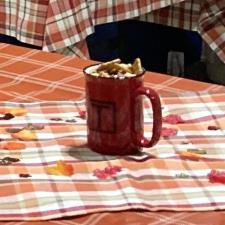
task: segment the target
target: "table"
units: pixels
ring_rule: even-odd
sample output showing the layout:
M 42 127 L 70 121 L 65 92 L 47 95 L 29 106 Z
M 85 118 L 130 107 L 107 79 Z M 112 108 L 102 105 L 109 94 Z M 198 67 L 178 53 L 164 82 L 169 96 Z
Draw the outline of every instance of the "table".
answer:
M 48 53 L 36 50 L 29 49 L 6 44 L 0 44 L 0 101 L 28 102 L 44 100 L 80 100 L 84 98 L 84 81 L 82 73 L 82 69 L 94 62 L 71 57 L 67 57 L 57 54 Z M 157 212 L 135 211 L 122 211 L 124 212 L 106 213 L 96 213 L 88 215 L 47 221 L 43 222 L 0 222 L 0 224 L 27 224 L 91 224 L 100 225 L 111 224 L 115 225 L 120 224 L 150 224 L 154 225 L 163 224 L 169 224 L 174 225 L 179 224 L 184 224 L 188 225 L 197 224 L 211 225 L 213 220 L 214 225 L 224 224 L 225 220 L 225 216 L 224 211 L 198 212 L 172 212 L 161 211 Z M 147 72 L 145 78 L 145 85 L 153 87 L 163 96 L 180 93 L 186 91 L 225 91 L 225 87 L 217 85 L 205 83 L 149 72 Z
M 21 1 L 5 0 L 0 2 L 0 33 L 12 36 L 23 42 L 34 45 L 40 46 L 46 51 L 62 53 L 66 55 L 75 55 L 82 58 L 88 58 L 88 50 L 86 41 L 86 37 L 95 32 L 95 26 L 97 25 L 134 18 L 146 21 L 168 25 L 185 29 L 198 31 L 207 44 L 214 50 L 223 63 L 225 60 L 225 41 L 224 37 L 225 31 L 224 22 L 225 4 L 223 0 L 174 0 L 134 1 L 122 0 L 113 2 L 106 0 L 99 1 L 87 0 L 70 1 L 52 0 L 35 0 Z

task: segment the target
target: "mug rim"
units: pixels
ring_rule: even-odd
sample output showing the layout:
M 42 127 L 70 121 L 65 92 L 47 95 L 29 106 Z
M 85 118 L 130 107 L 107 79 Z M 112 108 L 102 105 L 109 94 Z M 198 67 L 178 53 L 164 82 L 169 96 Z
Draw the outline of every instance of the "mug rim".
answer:
M 96 66 L 101 64 L 103 63 L 94 63 L 96 64 L 92 64 L 88 66 L 85 66 L 83 69 L 83 73 L 88 76 L 95 77 L 97 80 L 97 78 L 100 79 L 111 79 L 113 78 L 104 77 L 100 77 L 94 76 L 89 73 L 86 72 L 87 69 L 93 66 Z M 143 75 L 145 75 L 143 74 L 147 71 L 142 67 L 143 70 L 142 73 L 139 74 L 135 76 L 131 77 L 123 77 L 125 78 L 121 80 L 134 79 Z M 114 80 L 117 80 L 115 77 Z

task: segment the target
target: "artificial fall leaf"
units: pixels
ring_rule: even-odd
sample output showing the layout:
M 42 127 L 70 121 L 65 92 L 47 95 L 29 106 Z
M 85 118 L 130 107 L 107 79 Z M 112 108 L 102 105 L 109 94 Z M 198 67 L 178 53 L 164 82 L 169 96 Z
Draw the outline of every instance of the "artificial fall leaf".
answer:
M 22 129 L 31 130 L 40 130 L 44 129 L 44 125 L 42 124 L 36 124 L 28 123 L 30 124 L 26 124 L 28 125 L 26 126 Z
M 14 118 L 15 116 L 14 115 L 10 113 L 6 113 L 6 114 L 3 115 L 5 116 L 0 117 L 0 120 L 9 120 Z
M 79 111 L 79 114 L 80 118 L 85 119 L 86 117 L 86 111 L 82 110 L 84 111 Z
M 105 168 L 101 170 L 102 169 L 97 169 L 93 171 L 93 175 L 100 179 L 108 179 L 106 178 L 111 177 L 115 175 L 122 170 L 122 167 L 118 166 L 112 166 L 114 165 L 106 167 Z
M 170 114 L 164 117 L 163 118 L 163 122 L 170 123 L 168 124 L 173 124 L 184 123 L 185 121 L 181 118 L 182 117 L 176 114 Z
M 207 154 L 206 150 L 202 149 L 187 149 L 187 152 L 198 154 L 203 155 Z
M 19 174 L 19 177 L 22 178 L 26 178 L 33 177 L 29 174 Z
M 63 174 L 68 175 L 72 175 L 73 173 L 73 169 L 72 165 L 68 164 L 67 165 L 64 161 L 60 160 L 58 161 L 57 162 L 57 167 Z
M 9 113 L 15 116 L 22 116 L 26 114 L 27 114 L 28 110 L 27 112 L 27 109 L 23 108 L 9 108 L 4 110 L 6 111 L 3 113 Z
M 178 152 L 179 155 L 181 159 L 188 160 L 197 161 L 201 159 L 203 157 L 199 154 L 198 154 L 190 152 Z
M 209 174 L 207 175 L 210 182 L 213 183 L 220 183 L 225 184 L 225 171 L 213 170 L 215 169 L 211 170 Z
M 189 178 L 189 175 L 184 173 L 179 173 L 174 176 L 177 178 L 182 178 L 180 179 Z
M 1 159 L 0 160 L 0 165 L 4 165 L 5 166 L 9 165 L 13 163 L 19 162 L 20 160 L 21 159 L 10 157 L 5 157 Z
M 217 126 L 211 125 L 212 126 L 208 126 L 208 130 L 217 130 L 221 129 Z
M 56 167 L 51 167 L 47 168 L 47 173 L 48 173 L 52 175 L 63 175 L 61 171 L 58 171 L 60 170 Z
M 30 130 L 22 130 L 16 133 L 12 133 L 11 136 L 13 138 L 14 138 L 25 141 L 30 141 L 37 140 L 37 137 L 35 132 Z
M 6 132 L 6 129 L 4 128 L 0 128 L 0 134 L 2 134 Z
M 106 173 L 105 171 L 100 169 L 97 169 L 93 171 L 93 175 L 100 179 L 106 179 L 111 176 L 109 175 L 111 174 Z
M 21 150 L 26 148 L 26 145 L 23 143 L 16 142 L 14 141 L 10 141 L 12 142 L 8 142 L 3 145 L 3 149 L 8 150 Z
M 161 130 L 161 135 L 164 137 L 169 137 L 177 135 L 178 130 L 174 128 L 169 128 L 163 127 Z
M 68 164 L 67 165 L 64 161 L 60 160 L 58 162 L 57 160 L 57 165 L 54 167 L 49 167 L 47 168 L 47 172 L 53 175 L 57 175 L 70 176 L 73 174 L 73 169 L 72 165 Z

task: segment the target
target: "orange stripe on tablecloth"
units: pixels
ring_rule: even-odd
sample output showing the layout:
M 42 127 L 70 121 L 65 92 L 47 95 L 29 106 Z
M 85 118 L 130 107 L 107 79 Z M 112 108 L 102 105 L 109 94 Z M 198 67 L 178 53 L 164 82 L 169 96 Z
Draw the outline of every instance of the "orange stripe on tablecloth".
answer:
M 4 174 L 9 174 L 9 172 L 13 174 L 16 174 L 25 173 L 29 171 L 29 174 L 46 174 L 46 168 L 49 166 L 55 166 L 57 162 L 57 160 L 54 161 L 47 165 L 47 163 L 45 162 L 39 163 L 34 165 L 28 164 L 30 165 L 24 164 L 22 163 L 24 162 L 19 162 L 16 164 L 5 166 L 1 167 L 1 173 Z M 67 162 L 73 166 L 75 174 L 76 173 L 88 173 L 93 171 L 96 169 L 103 169 L 109 165 L 109 162 L 107 161 L 98 161 L 98 163 L 91 161 L 83 162 L 85 161 L 80 162 L 80 161 L 75 163 L 71 162 Z M 116 163 L 112 165 L 117 165 Z M 73 160 L 71 157 L 71 161 Z M 42 153 L 43 155 L 45 154 L 43 153 Z
M 180 89 L 184 91 L 198 91 L 207 90 L 207 88 L 210 88 L 210 84 L 202 82 L 186 79 L 184 79 L 180 78 L 175 81 L 177 82 L 175 82 L 168 87 L 176 88 Z
M 213 144 L 224 143 L 225 141 L 223 136 L 219 137 L 215 137 L 215 136 L 211 138 L 207 137 L 208 138 L 203 138 L 202 136 L 196 137 L 191 137 L 185 138 L 187 137 L 176 138 L 176 135 L 174 139 L 174 137 L 168 138 L 170 139 L 166 138 L 161 137 L 161 138 L 155 147 L 157 148 L 158 145 L 163 145 L 167 144 L 172 145 L 178 145 L 178 144 L 183 146 L 184 149 L 186 145 L 188 148 L 188 145 L 183 143 L 201 144 L 209 144 L 209 143 L 213 145 Z M 151 153 L 151 148 L 149 150 Z M 213 146 L 212 148 L 214 148 Z
M 2 49 L 1 47 L 1 53 L 3 53 L 13 56 L 13 57 L 18 56 L 25 54 L 30 51 L 33 51 L 33 49 L 31 49 L 23 47 L 13 45 L 5 44 L 4 44 Z M 37 51 L 39 50 L 34 50 Z
M 71 104 L 56 103 L 56 105 L 45 105 L 45 102 L 41 107 L 39 106 L 40 105 L 34 106 L 29 107 L 28 104 L 26 108 L 30 110 L 29 111 L 30 113 L 34 113 L 38 115 L 48 114 L 66 113 L 70 113 L 70 114 L 74 113 L 73 115 L 74 117 L 76 112 L 77 113 L 79 108 L 79 110 L 84 110 L 84 104 L 80 104 L 75 102 L 71 102 Z M 75 115 L 79 116 L 78 114 Z M 48 115 L 46 116 L 50 117 Z M 54 116 L 57 117 L 57 115 Z M 76 106 L 77 103 L 77 108 Z
M 193 131 L 191 130 L 198 131 L 196 130 L 202 131 L 206 131 L 208 130 L 208 126 L 213 126 L 211 125 L 218 126 L 219 129 L 225 129 L 225 115 L 224 113 L 224 118 L 213 119 L 213 118 L 207 121 L 195 123 L 176 124 L 176 127 L 183 131 Z M 166 125 L 165 123 L 164 125 Z
M 37 152 L 39 148 L 41 146 L 43 148 L 53 146 L 57 144 L 58 146 L 63 145 L 61 146 L 76 147 L 81 147 L 79 148 L 85 147 L 83 146 L 87 144 L 86 138 L 78 137 L 74 138 L 75 137 L 70 138 L 63 138 L 57 139 L 57 143 L 55 139 L 49 140 L 40 141 L 38 142 L 34 141 L 24 142 L 26 144 L 27 148 L 36 148 Z M 28 149 L 27 151 L 29 151 Z
M 224 137 L 214 137 L 210 138 L 206 137 L 208 138 L 197 137 L 197 138 L 192 139 L 189 141 L 193 144 L 210 144 L 208 145 L 213 147 L 211 148 L 215 148 L 212 146 L 215 144 L 221 143 L 224 143 L 225 141 Z M 180 140 L 176 141 L 179 142 L 179 141 Z M 174 141 L 173 143 L 175 143 Z
M 185 95 L 170 96 L 163 96 L 162 101 L 166 104 L 177 104 L 184 103 L 182 104 L 188 103 L 186 104 L 198 103 L 202 103 L 204 99 L 205 102 L 224 102 L 225 94 L 221 90 L 220 92 L 216 92 L 208 93 L 207 92 L 201 93 L 196 94 L 195 92 L 190 92 Z M 225 92 L 225 87 L 224 90 Z
M 27 109 L 28 108 L 30 113 L 33 113 L 38 115 L 36 116 L 40 115 L 44 115 L 43 114 L 48 117 L 50 116 L 47 114 L 54 114 L 66 112 L 71 112 L 69 113 L 74 112 L 75 114 L 75 110 L 74 106 L 67 105 L 63 106 L 65 105 L 60 106 L 60 108 L 56 105 L 51 105 L 47 106 L 49 105 L 44 106 L 44 105 L 40 107 L 38 104 L 37 106 L 33 106 L 29 107 L 28 105 Z M 57 117 L 57 115 L 55 116 L 51 116 L 53 117 Z
M 217 119 L 216 120 L 212 118 L 207 121 L 195 123 L 184 123 L 172 125 L 165 122 L 163 123 L 163 127 L 169 127 L 174 128 L 179 130 L 179 129 L 184 132 L 187 131 L 206 131 L 208 130 L 208 126 L 212 126 L 212 125 L 220 127 L 218 128 L 224 130 L 225 128 L 225 118 L 221 118 Z M 144 128 L 145 126 L 145 131 L 151 131 L 152 127 L 152 123 L 145 123 Z M 216 136 L 216 131 L 214 131 L 214 132 Z M 200 135 L 201 135 L 201 133 L 197 134 Z M 204 138 L 203 134 L 202 137 L 203 138 Z M 184 134 L 185 136 L 185 133 Z
M 49 134 L 47 133 L 61 134 L 65 134 L 69 132 L 84 131 L 86 131 L 86 124 L 71 123 L 70 125 L 65 123 L 60 125 L 55 124 L 54 126 L 50 125 L 51 126 L 45 126 L 45 128 L 44 129 L 39 131 L 40 133 L 44 133 Z
M 15 187 L 16 186 L 20 186 L 20 188 L 21 192 L 18 194 L 27 193 L 25 192 L 30 192 L 34 191 L 33 187 L 33 183 L 31 182 L 21 183 L 23 182 L 19 183 L 21 182 L 18 183 L 16 182 L 12 184 L 13 183 L 8 183 L 7 180 L 4 184 L 3 181 L 0 185 L 1 190 L 0 193 L 0 197 L 5 197 L 13 195 L 17 195 L 18 193 Z M 20 179 L 19 176 L 18 179 Z
M 187 160 L 183 160 L 163 159 L 152 159 L 141 163 L 129 161 L 124 161 L 126 160 L 121 159 L 120 164 L 121 162 L 122 167 L 129 168 L 129 170 L 133 171 L 137 171 L 138 169 L 142 169 L 149 168 L 149 169 L 153 168 L 169 170 L 178 170 L 176 171 L 183 170 L 195 170 L 210 169 L 208 168 L 215 169 L 225 169 L 225 165 L 223 161 L 217 161 L 213 162 L 205 161 L 198 161 L 196 162 Z
M 26 147 L 24 148 L 26 149 L 18 150 L 5 150 L 1 152 L 5 154 L 6 155 L 10 155 L 10 157 L 21 158 L 23 154 L 23 156 L 25 156 L 31 154 L 31 151 L 35 153 L 34 154 L 39 152 L 40 148 L 45 150 L 46 151 L 47 151 L 45 148 L 49 147 L 53 147 L 53 149 L 54 149 L 54 146 L 58 148 L 61 146 L 61 151 L 65 153 L 69 151 L 76 151 L 78 147 L 79 149 L 79 152 L 82 152 L 82 149 L 83 147 L 86 152 L 87 145 L 86 147 L 87 142 L 86 138 L 81 138 L 78 137 L 74 138 L 63 138 L 57 139 L 57 141 L 54 139 L 50 140 L 38 141 L 40 142 L 34 141 L 19 141 L 20 143 L 24 143 Z M 1 148 L 8 142 L 6 141 L 2 141 L 0 145 L 0 149 Z M 48 150 L 49 152 L 51 151 L 51 152 L 55 151 L 51 149 L 52 150 Z M 62 149 L 63 147 L 64 149 L 63 151 Z
M 80 100 L 84 99 L 85 96 L 83 91 L 76 91 L 75 87 L 74 86 L 74 90 L 70 92 L 69 92 L 66 90 L 58 90 L 60 89 L 51 90 L 51 92 L 47 93 L 36 94 L 35 97 L 38 99 L 40 99 L 52 101 L 59 100 L 59 101 L 70 100 Z
M 224 88 L 224 94 L 221 89 L 220 93 L 219 91 L 217 95 L 217 92 L 215 95 L 214 93 L 210 95 L 210 98 L 215 102 L 223 102 L 224 104 L 225 94 L 225 86 L 220 86 Z
M 173 179 L 175 178 L 169 179 L 164 179 L 160 180 L 153 177 L 148 179 L 146 178 L 139 181 L 131 178 L 127 179 L 128 178 L 118 178 L 121 176 L 117 175 L 117 182 L 91 182 L 93 183 L 83 182 L 77 181 L 75 185 L 76 191 L 86 192 L 91 191 L 93 191 L 93 188 L 97 190 L 98 191 L 109 191 L 118 190 L 118 185 L 123 188 L 129 188 L 130 186 L 139 190 L 145 190 L 147 191 L 157 189 L 162 189 L 163 187 L 166 189 L 170 189 L 183 187 L 192 188 L 199 187 L 199 181 L 200 179 L 198 177 L 198 182 L 196 180 L 190 179 Z M 66 184 L 60 183 L 56 185 L 59 189 L 60 190 L 64 191 L 64 190 L 69 192 L 74 190 L 73 187 L 66 187 L 65 189 Z M 211 183 L 206 179 L 208 178 L 204 178 L 204 180 L 201 180 L 201 184 L 206 187 L 207 186 L 212 186 L 216 185 Z
M 82 99 L 84 98 L 84 94 L 83 89 L 77 88 L 76 90 L 76 86 L 61 85 L 61 82 L 57 83 L 53 86 L 47 87 L 51 84 L 49 82 L 47 83 L 43 80 L 40 81 L 36 79 L 29 79 L 31 80 L 24 81 L 20 81 L 20 82 L 11 84 L 4 88 L 1 88 L 1 93 L 5 94 L 6 96 L 10 96 L 11 101 L 23 101 L 31 101 L 30 96 L 34 96 L 38 99 L 47 100 L 51 101 L 52 100 L 56 100 L 60 101 L 61 100 Z M 0 97 L 3 100 L 7 99 L 7 97 L 4 98 Z M 23 79 L 22 76 L 21 79 Z
M 67 56 L 56 53 L 50 53 L 39 50 L 35 50 L 35 53 L 37 54 L 30 55 L 28 58 L 28 62 L 32 62 L 33 59 L 35 62 L 36 63 L 43 64 L 54 63 L 57 61 L 62 59 L 63 58 L 69 58 L 69 60 L 68 61 L 63 63 L 64 66 L 69 67 L 74 70 L 78 69 L 82 69 L 81 70 L 88 65 L 96 63 L 95 61 L 89 60 L 83 60 L 75 57 Z M 31 49 L 19 46 L 11 45 L 4 44 L 2 49 L 1 50 L 1 54 L 2 54 L 11 58 L 14 57 L 19 56 L 19 57 L 23 54 L 25 54 L 30 51 L 31 51 Z
M 8 60 L 8 58 L 6 58 L 1 55 L 0 56 L 0 63 L 3 64 L 7 62 Z
M 45 168 L 46 167 L 41 166 L 37 166 L 33 167 L 25 165 L 22 166 L 14 164 L 14 165 L 5 166 L 1 168 L 1 173 L 4 174 L 18 174 L 18 178 L 19 176 L 19 174 L 44 174 L 46 173 Z
M 186 80 L 178 78 L 177 78 L 168 86 L 175 90 L 185 90 L 190 91 L 190 85 L 193 91 L 200 91 L 207 88 L 213 86 L 210 84 L 194 81 Z M 167 80 L 172 78 L 169 76 L 152 72 L 146 72 L 145 79 L 146 82 L 150 83 L 150 85 L 160 84 L 167 83 Z M 29 57 L 30 58 L 38 61 L 43 62 L 43 59 L 48 62 L 53 62 L 65 57 L 58 54 L 51 54 L 40 51 L 35 51 L 39 53 Z M 11 56 L 15 56 L 27 53 L 30 50 L 26 48 L 8 45 L 5 45 L 3 49 L 0 51 Z M 69 66 L 73 69 L 75 64 L 77 69 L 78 68 L 82 69 L 85 66 L 95 62 L 91 61 L 86 61 L 73 58 L 69 57 L 72 58 L 67 62 L 62 64 L 66 65 L 64 66 Z M 166 87 L 166 84 L 162 86 Z M 217 86 L 215 85 L 215 88 L 219 87 Z M 160 90 L 160 92 L 166 90 Z
M 220 104 L 219 103 L 214 103 L 214 106 L 213 105 L 209 106 L 203 104 L 205 103 L 199 104 L 195 106 L 191 104 L 186 104 L 184 103 L 180 106 L 175 107 L 174 105 L 167 105 L 167 108 L 168 112 L 163 112 L 163 116 L 165 116 L 169 114 L 177 114 L 181 116 L 186 122 L 190 122 L 192 123 L 196 121 L 197 122 L 199 122 L 195 120 L 202 118 L 201 117 L 209 118 L 213 116 L 218 117 L 222 117 L 225 113 L 223 113 L 225 110 L 225 103 L 224 105 Z M 216 111 L 214 116 L 213 112 L 213 109 L 215 105 L 216 104 L 217 109 L 217 113 Z M 198 113 L 201 112 L 201 114 L 197 116 L 198 115 L 193 115 L 191 114 L 196 113 L 200 114 Z M 222 111 L 220 112 L 218 114 L 218 111 Z M 184 114 L 184 119 L 183 117 Z
M 147 180 L 148 179 L 138 181 L 138 180 L 124 178 L 120 179 L 117 178 L 117 182 L 113 182 L 98 180 L 94 182 L 82 181 L 76 180 L 76 183 L 72 184 L 70 180 L 58 182 L 55 183 L 59 192 L 68 192 L 79 191 L 83 193 L 88 192 L 99 191 L 97 192 L 104 191 L 109 191 L 118 190 L 118 185 L 123 188 L 127 188 L 131 186 L 139 190 L 146 191 L 157 189 L 162 189 L 164 186 L 164 189 L 183 188 L 192 188 L 199 187 L 199 182 L 200 180 L 203 187 L 212 187 L 216 185 L 209 182 L 207 178 L 202 179 L 198 178 L 198 180 L 190 179 L 167 179 L 161 180 L 152 178 Z M 1 191 L 0 193 L 0 197 L 4 197 L 19 194 L 15 190 L 15 185 L 21 189 L 20 194 L 34 191 L 38 190 L 40 192 L 44 191 L 45 192 L 51 192 L 52 190 L 51 182 L 49 181 L 33 180 L 33 182 L 29 181 L 23 181 L 25 182 L 18 181 L 14 181 L 13 185 L 8 183 L 0 184 Z
M 213 89 L 214 90 L 225 91 L 225 89 L 223 86 L 208 84 L 210 83 L 205 83 L 197 81 L 185 79 L 180 78 L 152 72 L 147 71 L 145 75 L 145 86 L 153 88 L 158 91 L 159 94 L 166 97 L 169 95 L 170 96 L 174 94 L 175 96 L 180 94 L 181 92 L 185 91 L 189 92 L 204 91 L 211 90 L 212 87 Z
M 117 165 L 123 167 L 121 168 L 126 168 L 130 171 L 137 171 L 143 169 L 150 169 L 152 168 L 168 170 L 173 170 L 177 171 L 182 170 L 202 170 L 211 168 L 212 169 L 225 169 L 225 164 L 221 161 L 216 161 L 212 162 L 208 161 L 196 161 L 198 162 L 185 160 L 161 159 L 151 159 L 147 161 L 141 162 L 132 161 L 130 160 L 128 161 L 122 158 L 118 161 L 112 159 L 110 162 L 106 160 L 104 161 L 98 161 L 98 164 L 94 161 L 79 162 L 73 163 L 74 162 L 69 162 L 73 167 L 75 173 L 89 173 L 97 169 L 103 169 L 110 165 Z M 19 162 L 18 164 L 10 165 L 1 167 L 1 174 L 8 174 L 9 172 L 13 174 L 26 173 L 35 174 L 39 174 L 46 173 L 45 169 L 47 165 L 43 168 L 43 161 L 42 165 L 36 164 L 35 166 L 31 165 L 21 164 L 24 162 Z M 51 162 L 49 166 L 53 166 L 55 162 Z
M 56 60 L 50 63 L 43 61 L 37 60 L 30 58 L 34 55 L 39 52 L 34 51 L 26 55 L 21 56 L 17 56 L 11 60 L 12 56 L 5 54 L 1 53 L 0 57 L 6 62 L 1 64 L 0 68 L 9 68 L 5 66 L 16 64 L 19 66 L 19 72 L 20 70 L 20 69 L 24 69 L 22 65 L 27 64 L 30 68 L 32 65 L 36 68 L 33 70 L 28 70 L 29 74 L 29 76 L 32 76 L 45 71 L 57 69 L 58 70 L 62 73 L 71 73 L 76 74 L 80 73 L 83 74 L 82 69 L 71 67 L 64 65 L 69 59 L 70 62 L 71 58 L 72 57 L 63 57 Z M 16 70 L 7 70 L 9 71 L 7 72 L 12 72 Z
M 78 102 L 77 101 L 63 102 L 57 101 L 53 102 L 47 101 L 49 102 L 39 102 L 28 104 L 24 104 L 24 107 L 28 110 L 29 113 L 33 113 L 37 114 L 33 116 L 48 114 L 53 113 L 51 114 L 64 113 L 68 113 L 73 114 L 71 113 L 76 113 L 80 110 L 84 110 L 85 108 L 85 103 L 84 101 Z M 23 105 L 22 103 L 12 102 L 8 102 L 8 104 L 5 103 L 7 102 L 0 102 L 0 113 L 5 111 L 4 110 L 7 108 L 15 108 L 20 107 Z M 77 113 L 76 115 L 79 116 Z M 75 114 L 73 115 L 74 117 L 75 115 Z

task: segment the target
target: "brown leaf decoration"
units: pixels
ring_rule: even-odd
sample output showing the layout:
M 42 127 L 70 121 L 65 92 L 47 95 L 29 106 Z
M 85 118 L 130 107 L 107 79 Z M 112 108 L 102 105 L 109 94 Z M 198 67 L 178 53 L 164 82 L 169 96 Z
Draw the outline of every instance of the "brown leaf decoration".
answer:
M 44 129 L 44 125 L 42 124 L 36 124 L 28 123 L 30 124 L 26 124 L 28 125 L 26 126 L 22 129 L 31 130 L 40 130 Z
M 48 173 L 53 175 L 57 175 L 70 176 L 74 173 L 72 165 L 68 164 L 67 165 L 64 161 L 60 160 L 58 162 L 57 160 L 57 165 L 54 167 L 48 167 L 47 170 Z
M 0 164 L 1 166 L 5 166 L 9 165 L 13 163 L 19 162 L 20 160 L 21 159 L 10 157 L 5 157 L 1 159 L 0 160 Z
M 24 129 L 22 128 L 15 128 L 11 127 L 13 128 L 6 128 L 5 131 L 9 133 L 17 133 L 21 131 L 22 130 Z
M 37 137 L 35 132 L 30 130 L 22 130 L 16 133 L 12 133 L 11 136 L 13 138 L 14 138 L 25 141 L 30 141 L 37 140 Z
M 19 174 L 19 177 L 22 178 L 26 178 L 33 177 L 29 174 Z
M 203 155 L 207 154 L 206 150 L 202 149 L 196 149 L 198 148 L 194 149 L 187 149 L 187 152 L 198 154 Z
M 0 117 L 0 120 L 9 120 L 14 118 L 15 116 L 14 115 L 10 113 L 6 113 L 4 116 Z

